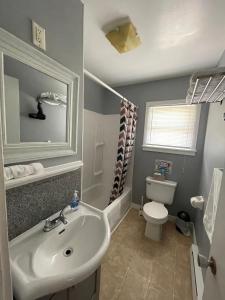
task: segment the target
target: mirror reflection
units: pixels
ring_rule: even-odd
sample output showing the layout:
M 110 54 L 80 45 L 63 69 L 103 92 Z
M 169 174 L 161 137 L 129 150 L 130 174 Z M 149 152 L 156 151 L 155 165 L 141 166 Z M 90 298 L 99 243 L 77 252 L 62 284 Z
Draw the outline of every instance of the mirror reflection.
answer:
M 4 58 L 4 70 L 5 92 L 5 119 L 7 144 L 12 144 L 38 142 L 59 143 L 63 143 L 67 142 L 67 108 L 68 86 L 64 83 L 10 57 L 5 55 Z

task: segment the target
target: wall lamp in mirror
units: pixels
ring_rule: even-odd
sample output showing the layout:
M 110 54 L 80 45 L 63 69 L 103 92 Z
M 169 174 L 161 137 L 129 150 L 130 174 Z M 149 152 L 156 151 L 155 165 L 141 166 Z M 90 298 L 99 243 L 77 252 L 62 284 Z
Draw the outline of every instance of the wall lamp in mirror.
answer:
M 53 93 L 54 92 L 43 92 L 45 93 L 41 93 L 37 98 L 37 113 L 29 113 L 29 117 L 32 118 L 41 120 L 45 120 L 46 118 L 46 116 L 43 111 L 42 104 L 44 103 L 50 105 L 57 106 L 61 106 L 66 107 L 67 103 L 67 100 L 65 95 Z

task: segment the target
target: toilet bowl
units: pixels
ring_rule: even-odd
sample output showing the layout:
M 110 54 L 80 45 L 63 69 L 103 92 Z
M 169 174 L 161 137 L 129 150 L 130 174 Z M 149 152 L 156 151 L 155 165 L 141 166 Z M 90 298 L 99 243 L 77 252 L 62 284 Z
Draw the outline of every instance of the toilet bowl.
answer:
M 159 241 L 162 237 L 162 228 L 163 224 L 167 222 L 168 218 L 168 211 L 164 204 L 172 204 L 177 183 L 173 181 L 169 181 L 167 180 L 163 181 L 159 181 L 154 179 L 150 177 L 146 177 L 146 193 L 147 199 L 151 199 L 152 201 L 145 204 L 143 208 L 143 215 L 146 221 L 145 236 L 153 240 Z
M 146 203 L 143 208 L 143 214 L 146 221 L 145 236 L 152 239 L 157 241 L 161 239 L 162 233 L 162 226 L 168 219 L 168 211 L 164 205 L 163 204 L 152 201 L 153 202 Z

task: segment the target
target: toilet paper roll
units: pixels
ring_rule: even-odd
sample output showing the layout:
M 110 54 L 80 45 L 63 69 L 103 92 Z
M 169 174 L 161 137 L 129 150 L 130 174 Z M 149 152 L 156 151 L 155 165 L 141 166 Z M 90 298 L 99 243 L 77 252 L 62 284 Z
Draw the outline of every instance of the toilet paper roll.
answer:
M 196 197 L 192 197 L 190 200 L 192 207 L 201 209 L 202 210 L 204 205 L 204 201 L 205 203 L 203 196 L 194 196 Z

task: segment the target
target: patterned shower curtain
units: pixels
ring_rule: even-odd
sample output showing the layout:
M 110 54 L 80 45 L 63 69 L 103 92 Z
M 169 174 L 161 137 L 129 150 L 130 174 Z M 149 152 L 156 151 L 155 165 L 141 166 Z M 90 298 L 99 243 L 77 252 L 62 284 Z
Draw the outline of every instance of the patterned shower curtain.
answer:
M 111 192 L 109 204 L 111 203 L 118 197 L 122 194 L 123 190 L 126 180 L 128 168 L 129 163 L 132 156 L 132 152 L 134 147 L 136 127 L 137 117 L 137 107 L 133 103 L 128 101 L 123 100 L 121 101 L 120 116 L 120 129 L 118 145 L 116 165 L 115 166 L 114 178 L 113 187 Z

